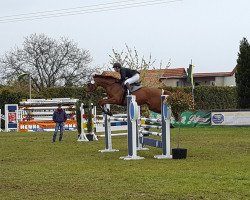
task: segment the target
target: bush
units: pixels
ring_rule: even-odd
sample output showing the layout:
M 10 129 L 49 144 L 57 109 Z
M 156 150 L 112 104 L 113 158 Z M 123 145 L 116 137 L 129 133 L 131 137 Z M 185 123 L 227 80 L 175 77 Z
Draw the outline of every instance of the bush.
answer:
M 182 91 L 175 91 L 177 92 L 173 92 L 166 100 L 166 103 L 171 106 L 171 109 L 176 121 L 179 121 L 180 119 L 181 113 L 185 111 L 189 111 L 194 109 L 193 101 L 192 96 L 190 93 L 186 93 Z

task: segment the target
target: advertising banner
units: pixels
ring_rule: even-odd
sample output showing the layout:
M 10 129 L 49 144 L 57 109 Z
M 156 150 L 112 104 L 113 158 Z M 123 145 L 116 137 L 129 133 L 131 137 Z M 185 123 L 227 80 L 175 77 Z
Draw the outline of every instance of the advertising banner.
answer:
M 12 130 L 17 131 L 18 127 L 18 104 L 5 104 L 5 131 L 7 132 Z
M 180 127 L 198 127 L 211 126 L 211 112 L 203 111 L 198 111 L 196 112 L 183 112 L 181 115 L 181 122 Z M 178 127 L 179 125 L 179 123 L 175 121 L 175 120 L 172 116 L 171 121 L 171 123 L 173 127 Z
M 17 123 L 17 113 L 15 112 L 9 112 L 8 115 L 8 119 L 9 123 Z
M 196 112 L 183 112 L 181 115 L 181 122 L 180 127 L 198 127 L 211 126 L 211 112 L 207 111 L 198 111 Z M 174 127 L 178 127 L 179 125 L 179 123 L 175 121 L 174 117 L 171 117 L 171 125 Z M 160 118 L 160 114 L 152 113 L 150 113 L 150 117 L 155 118 Z
M 221 112 L 213 112 L 211 113 L 211 117 L 212 125 L 222 125 L 239 126 L 250 126 L 250 111 L 223 111 Z

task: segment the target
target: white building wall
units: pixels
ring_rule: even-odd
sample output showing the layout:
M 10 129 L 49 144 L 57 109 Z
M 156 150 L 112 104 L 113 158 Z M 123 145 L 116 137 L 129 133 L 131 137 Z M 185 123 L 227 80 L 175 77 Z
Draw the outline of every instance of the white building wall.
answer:
M 215 86 L 224 86 L 224 77 L 215 77 Z
M 161 81 L 167 86 L 173 87 L 177 87 L 177 81 L 178 83 L 178 87 L 183 87 L 184 85 L 183 80 L 181 79 L 165 79 Z
M 224 82 L 224 86 L 236 86 L 235 75 L 235 73 L 233 76 L 225 77 Z
M 177 85 L 177 81 L 181 82 L 181 80 L 177 79 L 165 79 L 161 81 L 167 86 L 174 87 L 178 86 Z

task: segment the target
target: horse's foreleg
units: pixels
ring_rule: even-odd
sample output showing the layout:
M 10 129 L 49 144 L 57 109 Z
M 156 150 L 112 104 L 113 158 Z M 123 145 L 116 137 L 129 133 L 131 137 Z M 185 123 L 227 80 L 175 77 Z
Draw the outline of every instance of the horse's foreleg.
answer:
M 109 104 L 118 104 L 115 102 L 118 102 L 114 99 L 110 98 L 111 99 L 103 99 L 98 101 L 98 103 L 102 109 L 102 113 L 103 112 L 108 115 L 112 116 L 112 114 L 110 110 L 105 107 L 104 106 L 104 105 Z
M 98 101 L 98 103 L 100 106 L 104 106 L 106 104 L 115 104 L 119 105 L 120 103 L 116 100 L 118 99 L 109 98 L 111 99 L 102 99 Z

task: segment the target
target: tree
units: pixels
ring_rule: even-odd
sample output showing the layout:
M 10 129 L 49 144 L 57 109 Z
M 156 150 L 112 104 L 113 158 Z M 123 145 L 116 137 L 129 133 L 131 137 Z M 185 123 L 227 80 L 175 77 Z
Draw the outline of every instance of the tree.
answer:
M 152 67 L 156 60 L 153 60 L 151 55 L 150 55 L 148 60 L 145 59 L 144 56 L 141 58 L 140 57 L 137 50 L 134 47 L 134 50 L 130 49 L 127 44 L 125 44 L 126 48 L 126 53 L 125 51 L 121 51 L 120 54 L 117 50 L 113 49 L 112 48 L 113 55 L 109 55 L 110 59 L 111 57 L 110 64 L 117 62 L 121 63 L 122 66 L 127 67 L 132 69 L 141 70 L 148 69 L 151 67 Z
M 151 53 L 148 59 L 147 60 L 144 56 L 140 57 L 136 48 L 132 49 L 126 44 L 125 43 L 126 49 L 126 51 L 122 50 L 124 51 L 118 52 L 117 50 L 113 49 L 112 48 L 113 55 L 109 55 L 110 59 L 110 64 L 112 65 L 116 62 L 120 62 L 123 67 L 127 67 L 131 69 L 135 69 L 139 71 L 140 71 L 140 75 L 141 81 L 143 85 L 147 86 L 147 82 L 144 81 L 144 76 L 145 78 L 146 74 L 150 68 L 155 69 L 154 66 L 156 62 L 156 59 L 153 59 L 151 55 Z M 162 66 L 162 62 L 160 62 L 160 65 L 159 67 L 161 70 Z M 159 79 L 161 75 L 160 71 L 159 70 Z M 169 67 L 169 62 L 168 65 L 164 67 L 167 68 Z
M 250 108 L 250 46 L 246 38 L 243 38 L 243 39 L 240 43 L 239 51 L 238 56 L 237 63 L 236 76 L 235 74 L 236 80 L 236 85 L 238 97 L 238 104 L 239 108 Z
M 18 80 L 18 77 L 22 74 L 28 74 L 31 78 L 32 88 L 40 92 L 42 89 L 57 86 L 70 86 L 82 84 L 86 81 L 86 76 L 91 69 L 89 66 L 92 60 L 89 51 L 78 48 L 77 44 L 66 38 L 62 38 L 58 40 L 53 39 L 43 34 L 37 35 L 38 34 L 33 34 L 25 38 L 22 49 L 17 47 L 11 51 L 6 53 L 4 57 L 0 59 L 2 78 L 8 82 L 11 83 Z

